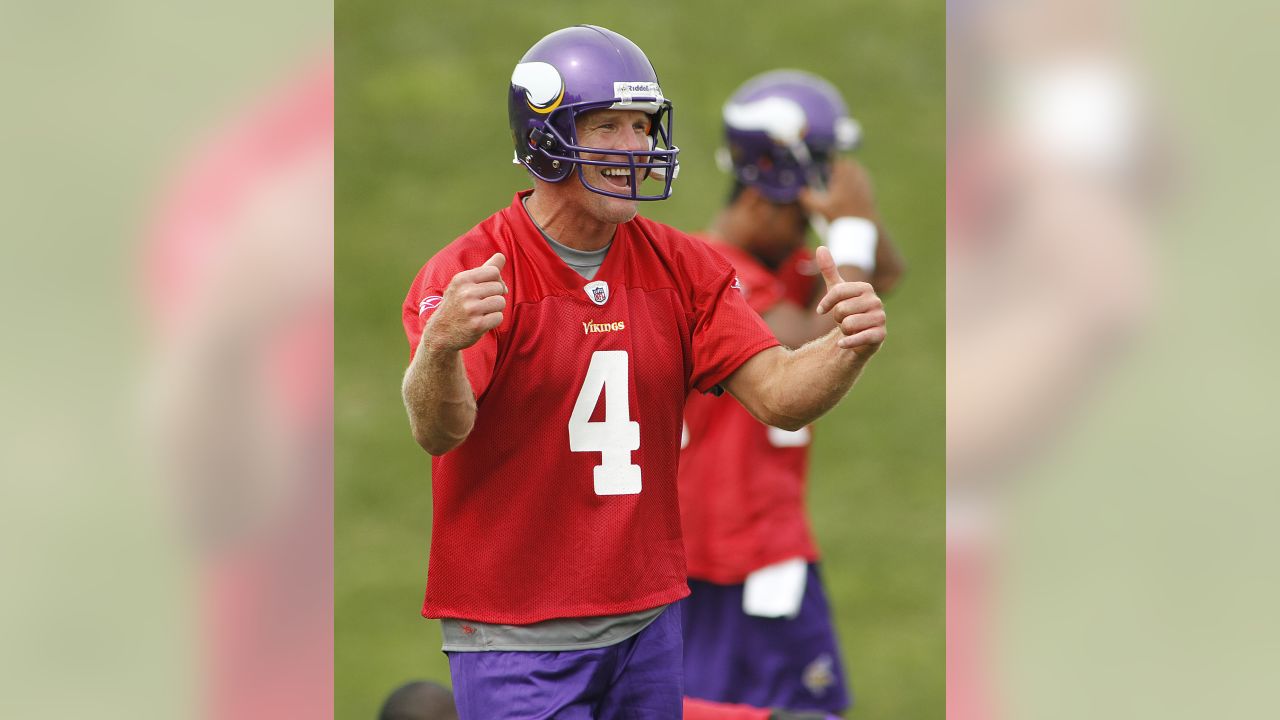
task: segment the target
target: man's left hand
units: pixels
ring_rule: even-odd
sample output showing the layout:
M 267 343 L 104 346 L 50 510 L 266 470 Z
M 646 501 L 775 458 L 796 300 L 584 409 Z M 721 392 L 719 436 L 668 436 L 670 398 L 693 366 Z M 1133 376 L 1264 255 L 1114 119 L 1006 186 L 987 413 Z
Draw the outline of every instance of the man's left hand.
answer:
M 886 337 L 886 317 L 881 300 L 869 283 L 844 281 L 837 269 L 829 251 L 826 247 L 819 247 L 816 251 L 816 261 L 827 286 L 827 292 L 815 308 L 820 315 L 834 310 L 833 319 L 844 335 L 838 342 L 839 347 L 851 349 L 860 355 L 869 356 L 877 351 Z

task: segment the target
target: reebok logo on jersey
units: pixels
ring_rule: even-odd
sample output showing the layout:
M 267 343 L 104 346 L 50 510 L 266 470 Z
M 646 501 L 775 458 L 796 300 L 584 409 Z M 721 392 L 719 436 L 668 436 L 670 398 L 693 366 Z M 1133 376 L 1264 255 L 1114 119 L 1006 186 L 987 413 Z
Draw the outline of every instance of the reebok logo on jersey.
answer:
M 735 276 L 731 285 L 731 289 L 736 289 L 745 296 L 746 294 L 746 290 L 742 284 L 739 277 Z
M 422 299 L 419 306 L 419 316 L 423 315 L 427 311 L 436 308 L 442 300 L 442 296 L 429 296 Z
M 596 323 L 593 321 L 582 322 L 584 330 L 584 335 L 588 335 L 594 333 L 602 333 L 625 330 L 625 325 L 623 321 L 619 321 L 608 323 Z
M 609 300 L 609 289 L 606 281 L 594 281 L 584 286 L 584 290 L 590 300 L 597 305 L 603 305 Z

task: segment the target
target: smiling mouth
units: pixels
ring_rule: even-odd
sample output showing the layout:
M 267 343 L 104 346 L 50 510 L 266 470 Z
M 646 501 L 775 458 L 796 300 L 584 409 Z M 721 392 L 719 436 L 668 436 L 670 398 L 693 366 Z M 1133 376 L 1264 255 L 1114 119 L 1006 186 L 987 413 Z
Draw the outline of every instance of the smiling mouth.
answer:
M 601 171 L 602 177 L 606 183 L 620 189 L 629 189 L 631 186 L 632 175 L 630 169 L 616 168 L 606 168 Z

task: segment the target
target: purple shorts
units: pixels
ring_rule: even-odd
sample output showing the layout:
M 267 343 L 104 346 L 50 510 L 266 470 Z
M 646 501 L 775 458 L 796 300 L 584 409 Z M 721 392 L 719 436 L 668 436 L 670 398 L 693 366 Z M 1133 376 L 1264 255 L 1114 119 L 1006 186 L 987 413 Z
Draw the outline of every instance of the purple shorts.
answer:
M 840 714 L 852 704 L 828 604 L 816 565 L 810 564 L 800 612 L 795 619 L 777 619 L 748 616 L 742 611 L 743 585 L 719 585 L 690 578 L 691 596 L 682 601 L 686 693 L 692 697 L 715 701 L 794 710 L 817 710 Z
M 453 690 L 460 720 L 667 720 L 682 717 L 682 644 L 679 608 L 671 607 L 639 633 L 615 645 L 591 650 L 548 652 L 498 651 L 470 652 L 447 652 L 451 671 Z

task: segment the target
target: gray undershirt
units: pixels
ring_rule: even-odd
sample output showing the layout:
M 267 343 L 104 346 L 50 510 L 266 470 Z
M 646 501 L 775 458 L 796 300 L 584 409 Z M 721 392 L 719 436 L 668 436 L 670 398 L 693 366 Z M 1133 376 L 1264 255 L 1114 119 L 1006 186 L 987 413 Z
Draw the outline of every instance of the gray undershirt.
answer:
M 492 624 L 449 618 L 442 618 L 443 650 L 449 652 L 510 651 L 561 651 L 593 649 L 610 646 L 623 641 L 637 634 L 660 616 L 669 606 L 662 606 L 630 614 L 582 618 L 558 618 L 528 625 L 510 625 Z
M 558 618 L 528 625 L 513 625 L 493 624 L 450 618 L 442 618 L 443 650 L 449 652 L 508 651 L 562 651 L 591 649 L 610 646 L 634 636 L 654 621 L 668 606 L 663 606 L 628 614 L 582 618 Z M 560 259 L 587 280 L 594 279 L 612 244 L 595 251 L 581 251 L 558 243 L 532 222 Z
M 535 222 L 530 214 L 530 219 L 555 253 L 570 267 L 587 280 L 592 280 L 602 264 L 610 248 L 612 243 L 598 250 L 590 251 L 577 250 L 559 243 L 553 239 Z M 527 198 L 522 201 L 527 215 Z

